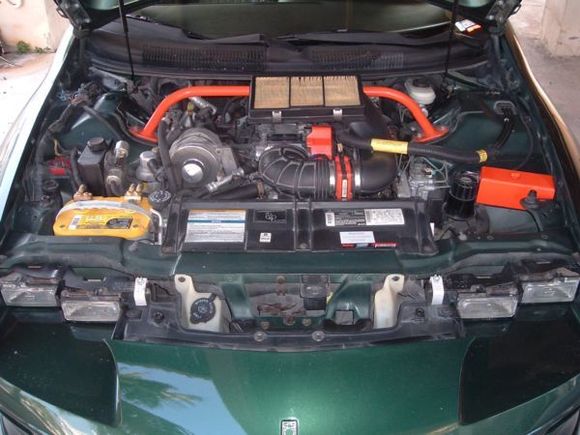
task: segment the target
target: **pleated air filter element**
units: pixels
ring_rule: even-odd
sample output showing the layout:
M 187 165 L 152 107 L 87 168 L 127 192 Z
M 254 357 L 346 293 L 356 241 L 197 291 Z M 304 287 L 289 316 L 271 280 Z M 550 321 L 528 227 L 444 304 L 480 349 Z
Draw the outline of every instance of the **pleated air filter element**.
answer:
M 361 86 L 358 77 L 354 76 L 274 76 L 272 77 L 255 77 L 252 84 L 250 119 L 261 122 L 279 122 L 283 121 L 292 122 L 324 122 L 361 120 L 364 116 L 364 111 Z

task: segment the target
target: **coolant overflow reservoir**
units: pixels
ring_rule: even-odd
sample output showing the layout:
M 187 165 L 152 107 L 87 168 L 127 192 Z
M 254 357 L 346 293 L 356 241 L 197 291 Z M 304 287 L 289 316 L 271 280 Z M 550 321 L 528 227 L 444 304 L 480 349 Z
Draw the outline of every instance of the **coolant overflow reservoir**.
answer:
M 217 297 L 212 293 L 203 293 L 197 292 L 190 276 L 178 274 L 174 276 L 176 290 L 181 294 L 181 307 L 180 319 L 181 323 L 185 328 L 190 329 L 217 332 L 221 332 L 225 331 L 224 314 L 223 312 L 224 308 L 223 301 Z
M 386 277 L 383 287 L 375 293 L 374 302 L 374 321 L 373 325 L 374 329 L 389 328 L 396 326 L 398 309 L 397 295 L 402 291 L 404 284 L 404 276 L 399 274 L 393 274 Z

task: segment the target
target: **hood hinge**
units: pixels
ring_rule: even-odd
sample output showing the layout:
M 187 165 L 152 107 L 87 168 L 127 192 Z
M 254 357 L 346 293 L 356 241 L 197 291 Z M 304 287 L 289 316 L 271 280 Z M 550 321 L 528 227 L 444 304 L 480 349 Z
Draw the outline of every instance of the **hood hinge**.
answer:
M 521 5 L 521 0 L 497 0 L 493 5 L 487 15 L 486 18 L 489 22 L 493 22 L 495 25 L 493 29 L 493 33 L 499 34 L 503 34 L 508 20 L 510 16 L 517 12 Z
M 80 3 L 79 1 L 71 0 L 53 0 L 57 6 L 57 12 L 64 18 L 68 19 L 74 28 L 75 36 L 79 37 L 86 36 L 90 31 L 90 25 L 92 21 L 89 15 Z

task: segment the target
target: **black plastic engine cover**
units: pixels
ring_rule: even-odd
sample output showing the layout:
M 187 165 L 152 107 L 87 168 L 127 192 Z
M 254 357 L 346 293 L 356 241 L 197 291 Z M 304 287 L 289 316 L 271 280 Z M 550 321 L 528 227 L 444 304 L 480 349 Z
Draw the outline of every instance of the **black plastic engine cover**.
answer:
M 358 249 L 372 250 L 393 249 L 406 253 L 429 255 L 437 252 L 426 212 L 426 205 L 424 201 L 409 200 L 381 202 L 373 201 L 329 202 L 268 202 L 252 201 L 248 202 L 230 201 L 211 202 L 205 201 L 185 201 L 169 215 L 162 251 L 169 253 L 201 251 L 205 252 L 220 251 L 244 252 L 275 251 L 285 252 L 300 251 L 334 251 Z

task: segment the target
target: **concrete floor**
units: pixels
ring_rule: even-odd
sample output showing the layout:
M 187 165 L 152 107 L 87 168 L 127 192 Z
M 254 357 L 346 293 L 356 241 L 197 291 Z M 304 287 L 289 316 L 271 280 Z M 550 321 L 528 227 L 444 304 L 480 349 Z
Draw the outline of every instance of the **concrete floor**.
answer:
M 545 0 L 526 0 L 518 14 L 511 19 L 524 47 L 525 52 L 535 74 L 541 84 L 556 106 L 576 137 L 580 139 L 580 57 L 557 58 L 550 55 L 540 42 L 541 20 Z M 19 57 L 13 60 L 19 65 L 12 68 L 0 60 L 0 140 L 3 138 L 15 118 L 42 80 L 52 60 L 52 55 L 48 54 Z

